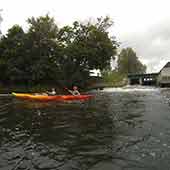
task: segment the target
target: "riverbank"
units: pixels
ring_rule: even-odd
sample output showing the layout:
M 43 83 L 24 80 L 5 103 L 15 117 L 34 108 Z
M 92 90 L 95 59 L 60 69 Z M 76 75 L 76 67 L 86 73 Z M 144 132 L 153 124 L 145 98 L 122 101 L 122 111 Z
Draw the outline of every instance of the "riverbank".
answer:
M 42 93 L 44 92 L 51 91 L 52 88 L 55 88 L 56 94 L 70 94 L 67 90 L 66 91 L 64 86 L 59 86 L 55 84 L 42 85 L 42 84 L 30 86 L 26 85 L 4 85 L 0 84 L 0 93 L 6 94 L 10 93 L 9 94 L 13 92 L 24 93 Z M 87 88 L 81 88 L 79 87 L 80 94 L 81 93 L 83 93 L 91 89 Z
M 58 87 L 57 85 L 36 85 L 32 86 L 22 85 L 6 85 L 6 86 L 1 84 L 0 87 L 0 93 L 7 93 L 16 92 L 20 92 L 25 93 L 23 92 L 32 93 L 39 93 L 47 91 L 49 91 L 52 89 L 50 88 L 55 88 L 57 93 L 61 94 L 62 93 L 60 92 L 65 93 L 67 92 L 63 89 L 65 88 Z
M 26 93 L 24 92 L 31 93 L 40 93 L 44 92 L 49 91 L 53 88 L 55 88 L 57 94 L 68 94 L 68 91 L 63 88 L 65 87 L 60 85 L 54 84 L 45 84 L 31 85 L 27 85 L 9 84 L 7 85 L 0 83 L 0 93 L 8 93 L 15 92 Z M 82 88 L 78 86 L 80 92 L 84 92 L 95 89 L 112 88 L 119 88 L 124 87 L 127 85 L 127 81 L 124 77 L 124 79 L 120 78 L 116 79 L 111 80 L 113 79 L 96 78 L 92 78 L 88 81 L 91 83 L 87 83 L 88 85 L 84 88 Z

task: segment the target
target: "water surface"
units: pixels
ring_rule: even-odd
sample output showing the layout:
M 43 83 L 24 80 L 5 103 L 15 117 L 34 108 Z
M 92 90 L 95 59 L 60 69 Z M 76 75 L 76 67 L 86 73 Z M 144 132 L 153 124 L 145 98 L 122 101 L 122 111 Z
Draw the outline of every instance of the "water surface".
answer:
M 111 88 L 94 92 L 95 98 L 87 102 L 62 103 L 50 102 L 47 103 L 39 102 L 22 101 L 12 97 L 0 97 L 0 170 L 12 170 L 16 169 L 35 170 L 43 169 L 48 170 L 84 170 L 123 169 L 131 170 L 146 169 L 150 170 L 165 169 L 170 169 L 169 157 L 170 157 L 170 89 L 163 89 L 143 87 L 127 87 L 125 88 Z

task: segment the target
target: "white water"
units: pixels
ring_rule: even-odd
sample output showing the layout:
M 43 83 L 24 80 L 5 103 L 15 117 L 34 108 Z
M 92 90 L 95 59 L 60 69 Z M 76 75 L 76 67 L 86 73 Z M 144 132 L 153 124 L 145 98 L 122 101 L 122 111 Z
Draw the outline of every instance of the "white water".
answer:
M 155 91 L 159 91 L 160 88 L 148 86 L 124 86 L 126 87 L 111 88 L 105 88 L 101 91 L 106 92 L 148 92 Z

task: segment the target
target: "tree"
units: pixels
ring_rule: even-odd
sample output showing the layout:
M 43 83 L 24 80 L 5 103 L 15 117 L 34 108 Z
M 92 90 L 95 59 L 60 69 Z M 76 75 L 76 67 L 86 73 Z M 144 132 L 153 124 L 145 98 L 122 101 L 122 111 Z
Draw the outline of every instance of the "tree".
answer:
M 132 48 L 125 48 L 127 49 L 122 49 L 122 50 L 118 56 L 118 72 L 119 72 L 126 75 L 130 73 L 145 73 L 146 71 L 146 66 L 141 63 L 138 58 L 136 54 L 133 50 Z
M 1 17 L 1 13 L 0 16 L 0 26 L 3 20 L 2 15 Z M 0 31 L 0 36 L 2 33 L 0 29 Z M 0 13 L 2 11 L 2 9 L 0 9 Z
M 24 33 L 23 29 L 20 26 L 16 25 L 9 29 L 7 34 L 2 37 L 0 44 L 0 69 L 3 69 L 4 73 L 4 80 L 7 79 L 11 82 L 16 82 L 29 83 L 34 84 L 39 83 L 42 81 L 54 80 L 56 77 L 56 58 L 59 51 L 57 47 L 56 39 L 58 28 L 55 24 L 54 19 L 47 16 L 37 18 L 31 17 L 33 18 L 28 19 L 29 27 L 28 33 Z
M 98 18 L 96 23 L 93 23 L 89 22 L 86 24 L 75 22 L 74 22 L 72 30 L 73 34 L 72 39 L 73 40 L 71 44 L 69 44 L 68 49 L 69 54 L 73 54 L 69 52 L 74 52 L 74 58 L 78 61 L 80 65 L 82 65 L 87 68 L 92 69 L 101 69 L 101 70 L 107 67 L 110 63 L 111 58 L 114 58 L 115 54 L 116 54 L 117 44 L 114 38 L 109 36 L 108 27 L 109 29 L 112 25 L 112 21 L 108 17 L 104 18 Z
M 3 75 L 0 80 L 5 79 L 9 81 L 22 80 L 25 74 L 25 72 L 24 74 L 26 64 L 24 60 L 24 55 L 25 51 L 23 46 L 24 42 L 23 42 L 25 34 L 22 28 L 18 25 L 14 25 L 11 29 L 9 29 L 7 34 L 6 36 L 2 36 L 0 44 L 0 70 L 3 70 Z
M 49 15 L 45 15 L 37 18 L 32 17 L 28 19 L 29 28 L 27 32 L 23 31 L 22 27 L 15 25 L 9 29 L 7 34 L 3 36 L 0 42 L 0 70 L 4 72 L 2 80 L 9 79 L 10 82 L 21 82 L 34 84 L 45 83 L 57 83 L 62 81 L 63 85 L 73 86 L 71 85 L 76 84 L 84 86 L 89 76 L 90 69 L 98 69 L 102 70 L 106 68 L 110 65 L 110 60 L 115 56 L 118 45 L 114 37 L 110 37 L 108 30 L 113 24 L 109 17 L 102 18 L 98 18 L 96 22 L 92 23 L 90 21 L 86 23 L 74 22 L 72 26 L 66 26 L 59 28 L 55 23 L 54 18 L 49 17 Z
M 63 27 L 59 32 L 59 37 L 58 38 L 59 42 L 63 45 L 64 49 L 64 58 L 63 58 L 61 66 L 64 67 L 67 65 L 67 69 L 62 73 L 66 72 L 67 78 L 71 83 L 71 79 L 72 79 L 73 83 L 77 81 L 80 83 L 80 77 L 82 77 L 82 79 L 86 79 L 89 74 L 89 70 L 92 69 L 98 69 L 102 70 L 109 66 L 111 58 L 114 58 L 117 48 L 118 45 L 114 37 L 110 37 L 109 35 L 108 28 L 112 27 L 112 22 L 109 17 L 105 17 L 107 18 L 98 18 L 97 22 L 95 23 L 91 23 L 90 21 L 87 23 L 74 22 L 72 27 L 68 26 Z M 74 81 L 73 79 L 74 76 Z
M 56 76 L 57 61 L 56 61 L 58 56 L 60 56 L 59 51 L 60 53 L 60 49 L 56 42 L 58 32 L 58 28 L 54 21 L 54 18 L 50 18 L 47 14 L 46 16 L 42 16 L 38 18 L 34 18 L 34 17 L 28 19 L 29 29 L 27 35 L 26 33 L 26 38 L 27 40 L 25 46 L 27 52 L 26 54 L 29 58 L 29 69 L 31 76 L 31 81 L 35 83 L 38 83 L 42 81 L 55 80 Z

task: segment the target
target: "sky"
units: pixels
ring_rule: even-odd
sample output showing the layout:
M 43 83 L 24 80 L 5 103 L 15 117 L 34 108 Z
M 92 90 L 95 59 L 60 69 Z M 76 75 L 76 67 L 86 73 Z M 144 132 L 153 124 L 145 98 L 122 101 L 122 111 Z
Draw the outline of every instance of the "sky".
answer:
M 170 59 L 170 1 L 168 0 L 83 0 L 31 0 L 27 1 L 21 0 L 17 0 L 13 1 L 9 0 L 1 1 L 0 9 L 2 9 L 1 14 L 3 21 L 0 26 L 2 33 L 5 34 L 9 28 L 10 28 L 15 24 L 19 24 L 26 30 L 28 26 L 26 22 L 27 19 L 32 16 L 37 17 L 48 13 L 50 16 L 55 18 L 56 23 L 60 26 L 71 24 L 76 20 L 81 21 L 85 21 L 91 18 L 95 18 L 108 15 L 107 16 L 111 17 L 114 22 L 114 24 L 111 30 L 111 34 L 115 36 L 117 41 L 120 42 L 120 49 L 122 48 L 131 47 L 136 53 L 142 63 L 147 64 L 147 72 L 158 72 Z

